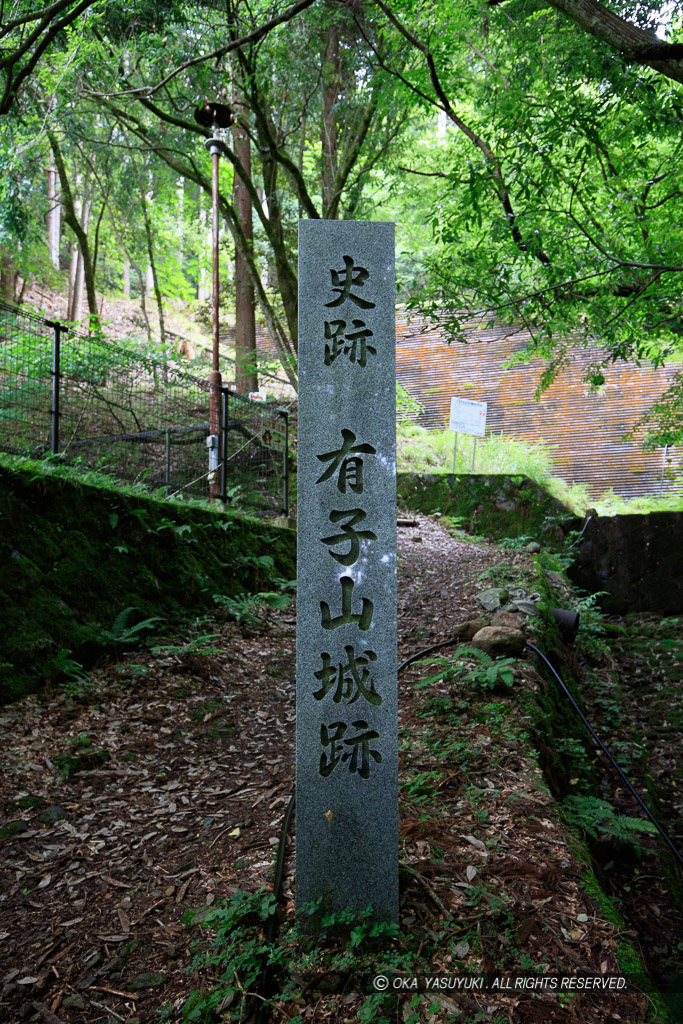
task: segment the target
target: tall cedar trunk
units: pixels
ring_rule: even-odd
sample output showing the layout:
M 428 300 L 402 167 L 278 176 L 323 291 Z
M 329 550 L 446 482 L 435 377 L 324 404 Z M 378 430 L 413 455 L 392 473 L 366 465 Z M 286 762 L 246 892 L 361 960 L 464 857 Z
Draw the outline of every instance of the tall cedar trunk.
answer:
M 255 293 L 246 262 L 237 245 L 235 251 L 235 285 L 236 307 L 235 342 L 235 379 L 237 392 L 245 394 L 258 389 L 256 361 L 255 314 Z M 233 204 L 247 244 L 251 247 L 253 239 L 252 204 L 248 191 L 238 173 L 234 173 L 233 183 Z M 247 175 L 251 176 L 251 145 L 249 135 L 239 122 L 233 125 L 233 145 L 235 153 L 244 168 Z M 235 92 L 233 96 L 235 110 L 240 119 L 248 117 L 248 110 L 240 101 L 239 95 Z
M 81 319 L 85 273 L 84 261 L 82 252 L 79 246 L 77 254 L 76 268 L 73 291 L 72 305 L 69 318 L 71 321 L 76 322 Z M 81 217 L 81 223 L 84 232 L 87 233 L 91 208 L 91 201 L 88 199 L 83 202 L 83 209 Z
M 76 237 L 69 248 L 70 254 L 68 285 L 67 307 L 66 312 L 66 320 L 70 322 L 75 319 L 74 312 L 74 298 L 79 262 L 79 247 L 78 240 Z M 79 221 L 81 216 L 81 200 L 76 197 L 73 201 L 74 214 Z M 82 182 L 81 175 L 76 175 L 75 185 L 77 189 L 80 189 Z
M 49 258 L 54 268 L 59 269 L 60 231 L 60 221 L 61 209 L 59 203 L 57 183 L 57 171 L 52 163 L 48 168 L 47 175 L 48 208 L 47 219 L 47 235 Z
M 322 159 L 321 178 L 323 217 L 327 218 L 334 201 L 334 188 L 337 176 L 338 150 L 338 133 L 336 107 L 339 95 L 341 62 L 340 51 L 340 33 L 338 25 L 333 24 L 329 27 L 323 69 L 323 85 L 321 138 L 322 146 Z
M 14 301 L 15 293 L 16 274 L 11 257 L 5 250 L 0 250 L 0 296 L 3 300 L 11 303 Z
M 149 262 L 149 268 L 151 272 L 154 293 L 156 301 L 159 323 L 160 340 L 162 345 L 165 345 L 166 338 L 162 299 L 158 278 L 154 256 L 154 250 L 151 226 L 147 211 L 147 197 L 143 191 L 141 192 L 142 204 L 142 210 L 147 242 Z
M 289 264 L 285 247 L 282 224 L 282 211 L 277 190 L 277 179 L 278 163 L 267 151 L 261 154 L 263 182 L 271 232 L 269 239 L 272 247 L 277 283 L 290 336 L 296 349 L 298 333 L 297 279 Z
M 84 278 L 90 316 L 90 325 L 92 329 L 98 330 L 100 325 L 95 288 L 95 277 L 87 234 L 84 230 L 76 214 L 72 195 L 66 169 L 56 135 L 49 129 L 47 133 L 51 145 L 59 178 L 65 221 L 76 236 L 83 259 Z
M 197 297 L 199 302 L 207 301 L 210 297 L 209 276 L 206 265 L 207 255 L 211 252 L 212 234 L 207 225 L 207 211 L 203 201 L 204 197 L 200 190 L 199 199 L 199 213 L 200 237 L 203 241 L 204 245 L 200 250 L 200 260 L 197 290 Z
M 140 290 L 141 309 L 142 311 L 145 324 L 148 341 L 151 343 L 152 339 L 152 333 L 149 319 L 146 308 L 146 300 L 145 296 L 146 292 L 145 281 L 138 265 L 134 267 L 138 278 Z

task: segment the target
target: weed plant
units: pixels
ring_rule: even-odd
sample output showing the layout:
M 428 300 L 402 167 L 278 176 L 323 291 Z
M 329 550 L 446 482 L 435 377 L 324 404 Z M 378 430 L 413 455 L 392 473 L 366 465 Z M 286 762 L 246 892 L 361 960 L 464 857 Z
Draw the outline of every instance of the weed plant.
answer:
M 529 477 L 578 515 L 583 515 L 587 508 L 594 507 L 601 516 L 631 513 L 645 514 L 654 511 L 683 511 L 683 494 L 647 495 L 629 499 L 622 498 L 608 488 L 599 498 L 591 497 L 585 484 L 569 483 L 557 475 L 553 461 L 553 446 L 541 440 L 537 442 L 524 442 L 501 434 L 476 439 L 475 472 L 481 474 L 501 474 Z M 415 410 L 397 411 L 397 459 L 399 472 L 428 473 L 453 473 L 454 432 L 446 430 L 426 430 L 409 417 Z M 473 437 L 458 435 L 455 473 L 472 473 Z

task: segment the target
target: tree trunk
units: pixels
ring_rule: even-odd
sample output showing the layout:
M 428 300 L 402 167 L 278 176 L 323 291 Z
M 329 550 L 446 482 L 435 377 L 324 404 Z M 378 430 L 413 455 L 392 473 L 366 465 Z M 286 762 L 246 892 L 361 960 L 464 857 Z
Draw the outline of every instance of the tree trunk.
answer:
M 148 282 L 151 273 L 153 289 L 156 301 L 159 324 L 159 332 L 161 344 L 164 345 L 166 340 L 164 317 L 162 299 L 155 263 L 152 231 L 147 209 L 147 195 L 141 190 L 142 210 L 147 242 L 149 262 L 147 277 Z
M 50 261 L 55 268 L 59 269 L 61 214 L 59 202 L 57 183 L 57 173 L 55 168 L 52 164 L 47 171 L 48 210 L 47 217 L 47 234 L 48 250 Z
M 65 221 L 76 236 L 83 259 L 83 266 L 91 329 L 99 330 L 100 323 L 95 288 L 95 279 L 88 238 L 76 214 L 72 195 L 66 169 L 56 135 L 49 129 L 47 133 L 53 152 L 61 189 Z
M 11 257 L 5 250 L 0 250 L 0 294 L 3 300 L 10 303 L 14 302 L 15 292 L 16 274 Z
M 75 320 L 75 307 L 74 302 L 79 263 L 79 250 L 78 239 L 76 238 L 70 248 L 70 253 L 67 306 L 66 315 L 67 322 L 71 322 Z M 81 212 L 81 200 L 77 198 L 73 200 L 74 212 L 76 217 L 80 222 Z M 79 188 L 81 183 L 80 175 L 76 175 L 76 187 Z
M 635 61 L 646 65 L 674 81 L 683 82 L 683 43 L 672 44 L 659 39 L 647 31 L 615 14 L 596 0 L 548 0 L 552 7 L 569 17 L 588 33 L 602 40 L 615 49 L 622 52 L 626 60 Z
M 235 379 L 237 392 L 244 394 L 258 390 L 255 327 L 255 294 L 247 264 L 237 245 L 235 251 L 235 290 L 236 300 L 235 347 Z M 239 174 L 235 172 L 233 180 L 233 205 L 246 242 L 251 247 L 253 240 L 253 227 L 251 198 Z M 238 121 L 232 128 L 234 151 L 247 175 L 251 176 L 251 145 L 248 133 Z M 239 119 L 248 118 L 248 108 L 240 102 L 240 98 L 235 90 L 233 94 L 233 103 Z
M 321 185 L 322 191 L 322 216 L 326 219 L 335 199 L 334 188 L 337 176 L 338 144 L 338 131 L 336 115 L 336 106 L 339 94 L 341 62 L 340 51 L 340 33 L 338 25 L 333 22 L 328 29 L 327 45 L 323 63 L 323 85 L 321 139 L 322 145 Z
M 145 324 L 148 342 L 152 342 L 152 334 L 149 319 L 146 308 L 146 303 L 145 294 L 146 290 L 145 286 L 145 282 L 139 267 L 134 266 L 139 282 L 141 302 L 141 308 Z
M 85 266 L 82 252 L 79 246 L 77 254 L 77 261 L 73 293 L 72 308 L 70 311 L 70 321 L 75 322 L 80 321 L 82 314 L 82 309 L 85 273 Z M 81 221 L 83 231 L 87 234 L 91 207 L 91 200 L 84 200 Z

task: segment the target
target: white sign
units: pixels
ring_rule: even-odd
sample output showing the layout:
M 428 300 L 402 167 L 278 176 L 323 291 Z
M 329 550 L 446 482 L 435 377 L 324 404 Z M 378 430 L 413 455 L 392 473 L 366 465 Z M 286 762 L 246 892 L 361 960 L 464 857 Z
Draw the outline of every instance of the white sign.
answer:
M 267 399 L 267 395 L 265 391 L 259 391 L 250 392 L 248 395 L 249 400 L 257 402 L 265 402 Z
M 449 430 L 461 433 L 484 437 L 486 423 L 487 403 L 457 398 L 453 397 L 451 401 Z

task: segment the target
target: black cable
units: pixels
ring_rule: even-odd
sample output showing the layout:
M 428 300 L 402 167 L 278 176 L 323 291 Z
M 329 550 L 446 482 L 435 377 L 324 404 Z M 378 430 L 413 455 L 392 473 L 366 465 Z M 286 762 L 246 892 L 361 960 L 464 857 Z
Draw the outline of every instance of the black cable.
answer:
M 291 819 L 295 806 L 295 789 L 288 803 L 284 816 L 280 834 L 273 887 L 273 891 L 278 905 L 281 898 L 281 892 L 284 876 L 286 849 L 286 841 Z M 258 994 L 261 1000 L 266 1000 L 271 994 L 274 971 L 272 964 L 268 963 L 269 951 L 263 954 Z M 274 946 L 276 940 L 280 922 L 277 909 L 269 916 L 265 930 L 265 938 L 269 947 Z M 264 1001 L 261 1001 L 256 1013 L 255 1024 L 266 1024 L 269 1016 L 269 1009 Z
M 683 856 L 660 824 L 588 721 L 565 684 L 545 654 L 531 642 L 527 641 L 527 647 L 539 656 L 550 669 L 574 710 L 588 730 L 595 743 L 607 757 L 629 790 L 663 838 L 681 866 L 683 868 Z M 287 834 L 295 804 L 295 789 L 288 803 L 281 829 L 277 856 L 273 891 L 279 903 L 284 873 Z M 462 637 L 453 637 L 422 650 L 411 656 L 398 666 L 397 674 L 409 665 L 436 650 L 462 642 Z M 272 985 L 273 971 L 272 965 L 267 963 L 268 954 L 266 952 L 258 994 L 264 999 L 268 997 Z M 274 945 L 279 925 L 279 916 L 275 913 L 269 917 L 265 932 L 265 938 L 269 945 Z M 268 1007 L 262 1002 L 256 1014 L 256 1024 L 266 1024 L 268 1017 Z M 584 527 L 588 526 L 589 518 Z
M 594 517 L 593 515 L 588 515 L 588 516 L 579 535 L 567 549 L 567 550 L 571 550 L 575 545 L 579 543 L 589 523 Z
M 527 641 L 527 646 L 542 659 L 550 669 L 565 695 L 570 702 L 574 710 L 588 730 L 595 743 L 606 756 L 640 806 L 657 829 L 678 861 L 679 866 L 683 867 L 683 856 L 675 845 L 616 761 L 609 750 L 599 737 L 583 713 L 565 684 L 547 657 L 533 644 Z
M 396 672 L 400 672 L 410 664 L 415 661 L 437 649 L 462 642 L 460 637 L 455 637 L 448 640 L 441 642 L 421 651 L 405 660 L 398 668 Z

